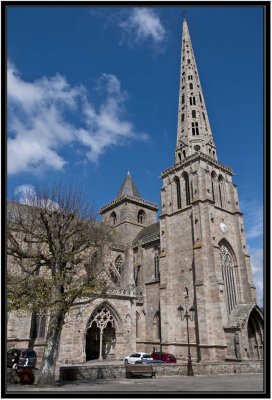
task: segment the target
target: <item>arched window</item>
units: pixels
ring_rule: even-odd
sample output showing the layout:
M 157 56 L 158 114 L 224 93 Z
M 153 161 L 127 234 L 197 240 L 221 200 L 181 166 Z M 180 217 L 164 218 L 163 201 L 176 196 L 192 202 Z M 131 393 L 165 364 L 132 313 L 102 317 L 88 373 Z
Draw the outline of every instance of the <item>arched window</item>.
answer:
M 138 213 L 138 223 L 143 224 L 146 217 L 146 215 L 144 211 L 142 210 L 141 209 Z
M 174 179 L 176 187 L 177 204 L 177 208 L 180 209 L 181 209 L 181 194 L 180 185 L 180 181 L 178 177 L 175 177 Z
M 123 260 L 121 256 L 120 255 L 115 259 L 114 266 L 112 263 L 110 266 L 110 276 L 113 282 L 116 284 L 120 281 L 122 273 L 123 265 Z
M 211 179 L 212 191 L 212 195 L 214 203 L 216 201 L 215 198 L 215 185 L 216 175 L 214 171 L 213 171 L 211 175 Z
M 184 298 L 188 298 L 189 296 L 188 292 L 188 288 L 186 286 L 184 289 Z
M 225 196 L 224 185 L 224 181 L 222 176 L 220 174 L 218 178 L 219 188 L 219 205 L 223 208 L 225 205 L 225 201 L 224 194 Z
M 46 333 L 46 329 L 47 315 L 45 314 L 38 314 L 34 313 L 32 316 L 31 329 L 31 339 L 42 338 L 40 339 L 45 338 Z
M 113 226 L 116 224 L 116 219 L 117 217 L 115 212 L 112 212 L 110 216 L 110 225 Z
M 157 311 L 153 319 L 153 339 L 157 340 L 160 339 L 160 318 L 159 311 Z
M 123 262 L 122 257 L 120 255 L 116 258 L 115 263 L 115 267 L 121 277 L 122 270 L 123 264 Z
M 139 324 L 140 320 L 140 316 L 138 312 L 136 312 L 136 338 L 139 338 L 140 334 Z
M 226 290 L 227 307 L 229 314 L 237 303 L 236 283 L 235 268 L 235 259 L 232 251 L 230 247 L 226 242 L 222 242 L 219 245 L 220 251 L 220 255 L 222 274 Z
M 190 205 L 190 192 L 189 177 L 187 172 L 184 172 L 182 176 L 183 177 L 185 193 L 186 205 Z
M 160 278 L 159 263 L 159 251 L 157 248 L 154 253 L 154 273 L 155 279 L 159 279 Z

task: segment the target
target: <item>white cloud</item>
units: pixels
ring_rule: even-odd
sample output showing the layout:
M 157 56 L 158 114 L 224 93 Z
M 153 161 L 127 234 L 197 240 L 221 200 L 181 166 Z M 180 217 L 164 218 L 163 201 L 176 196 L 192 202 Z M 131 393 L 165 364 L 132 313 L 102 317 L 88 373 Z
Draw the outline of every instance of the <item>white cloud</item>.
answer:
M 55 210 L 59 209 L 59 205 L 55 202 L 48 198 L 47 199 L 38 197 L 35 189 L 33 185 L 27 184 L 22 184 L 24 185 L 17 186 L 14 191 L 15 197 L 15 198 L 19 203 L 23 204 L 34 205 L 38 205 L 42 207 L 50 208 Z
M 245 226 L 246 236 L 248 240 L 257 238 L 262 236 L 263 234 L 263 207 L 253 201 L 245 203 L 246 202 L 241 202 L 241 209 L 244 214 L 244 220 Z
M 34 196 L 36 193 L 34 187 L 34 186 L 27 184 L 22 184 L 24 185 L 17 186 L 14 191 L 15 196 L 19 203 L 26 204 L 28 204 L 28 198 Z
M 148 136 L 136 132 L 132 122 L 127 120 L 124 106 L 127 96 L 121 88 L 121 83 L 115 75 L 103 74 L 100 80 L 100 91 L 104 99 L 99 109 L 89 102 L 86 89 L 82 86 L 73 86 L 60 74 L 50 78 L 44 77 L 33 82 L 27 82 L 22 79 L 14 65 L 8 63 L 8 99 L 9 103 L 8 120 L 9 135 L 8 142 L 8 174 L 15 174 L 21 172 L 39 172 L 47 168 L 62 170 L 67 162 L 64 155 L 60 155 L 60 151 L 68 144 L 75 143 L 83 146 L 87 158 L 93 162 L 97 162 L 99 158 L 109 147 L 123 145 L 127 140 L 138 139 L 144 139 Z M 73 118 L 80 122 L 76 125 Z
M 166 32 L 162 24 L 158 15 L 152 9 L 148 8 L 133 8 L 130 12 L 129 16 L 125 19 L 121 20 L 119 24 L 121 28 L 125 30 L 127 36 L 126 38 L 130 43 L 134 44 L 144 40 L 151 40 L 155 44 L 162 43 L 166 36 Z

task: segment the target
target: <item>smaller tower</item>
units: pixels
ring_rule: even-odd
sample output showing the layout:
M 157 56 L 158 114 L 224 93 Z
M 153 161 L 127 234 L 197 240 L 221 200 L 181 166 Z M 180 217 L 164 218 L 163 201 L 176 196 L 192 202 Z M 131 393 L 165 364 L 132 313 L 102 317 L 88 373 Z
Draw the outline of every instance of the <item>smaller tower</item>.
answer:
M 141 229 L 157 221 L 157 213 L 158 209 L 157 205 L 143 199 L 132 178 L 130 172 L 128 172 L 115 199 L 113 201 L 101 208 L 100 213 L 104 221 L 113 227 L 116 234 L 116 240 L 128 244 L 132 242 Z

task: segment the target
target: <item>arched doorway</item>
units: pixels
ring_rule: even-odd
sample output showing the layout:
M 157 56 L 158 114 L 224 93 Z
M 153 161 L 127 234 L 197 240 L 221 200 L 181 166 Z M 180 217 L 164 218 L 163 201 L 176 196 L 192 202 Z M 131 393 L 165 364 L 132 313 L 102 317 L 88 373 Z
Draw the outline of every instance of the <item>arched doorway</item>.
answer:
M 251 359 L 262 359 L 263 357 L 263 321 L 259 314 L 254 307 L 249 316 L 248 323 L 248 333 L 249 351 L 249 355 Z
M 97 326 L 95 322 L 94 322 L 91 327 L 87 330 L 86 339 L 86 361 L 87 361 L 100 358 L 99 357 L 99 344 L 100 330 Z
M 116 345 L 116 340 L 115 321 L 113 316 L 110 311 L 106 306 L 102 306 L 97 308 L 93 313 L 89 321 L 87 326 L 86 337 L 86 361 L 96 359 L 101 360 L 109 358 L 113 358 L 115 343 Z

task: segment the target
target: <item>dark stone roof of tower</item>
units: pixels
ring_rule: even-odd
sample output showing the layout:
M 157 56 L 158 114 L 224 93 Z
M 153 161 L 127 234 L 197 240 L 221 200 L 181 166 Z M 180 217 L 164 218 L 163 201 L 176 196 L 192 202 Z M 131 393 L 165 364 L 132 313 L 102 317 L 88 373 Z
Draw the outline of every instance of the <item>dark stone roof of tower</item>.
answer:
M 117 198 L 127 195 L 139 198 L 141 198 L 141 195 L 132 179 L 130 172 L 128 172 L 126 178 L 125 178 L 121 187 L 117 195 Z
M 133 244 L 135 244 L 139 241 L 154 235 L 159 235 L 160 233 L 160 223 L 159 221 L 157 222 L 152 224 L 146 227 L 141 230 L 133 241 Z

